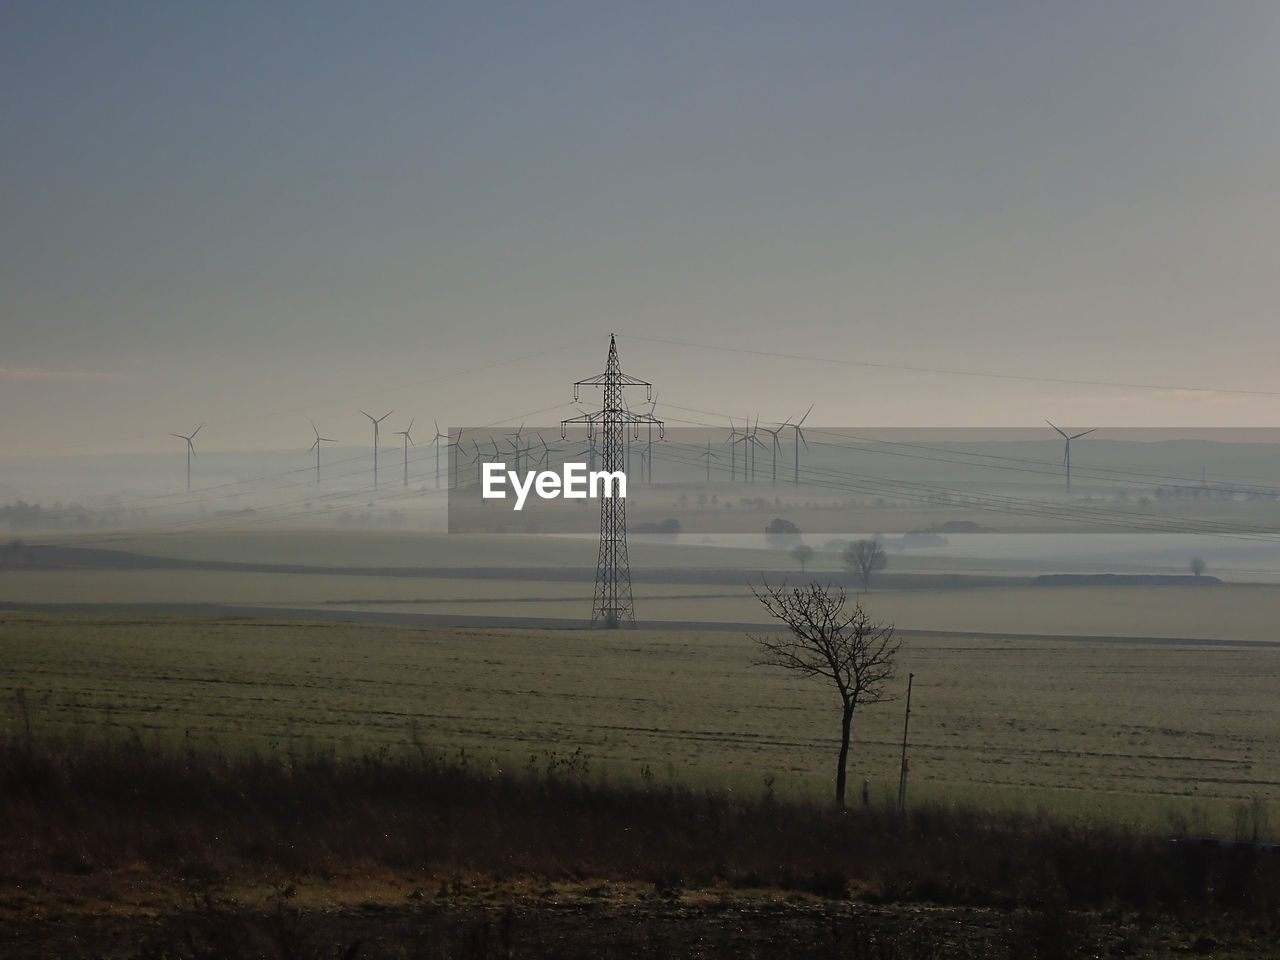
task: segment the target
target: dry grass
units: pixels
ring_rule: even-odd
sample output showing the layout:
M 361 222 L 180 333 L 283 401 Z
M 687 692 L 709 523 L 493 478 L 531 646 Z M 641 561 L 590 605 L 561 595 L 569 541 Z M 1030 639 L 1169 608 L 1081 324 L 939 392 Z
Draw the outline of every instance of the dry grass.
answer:
M 1267 695 L 1280 650 L 984 640 L 912 641 L 904 667 L 915 671 L 912 807 L 902 816 L 888 803 L 902 715 L 891 707 L 859 717 L 855 788 L 863 771 L 878 771 L 872 804 L 838 817 L 828 801 L 836 716 L 823 688 L 749 666 L 750 642 L 732 633 L 419 630 L 350 623 L 247 622 L 189 617 L 73 617 L 7 614 L 0 626 L 0 866 L 0 915 L 11 956 L 556 957 L 683 955 L 694 942 L 705 957 L 1064 958 L 1083 955 L 1180 956 L 1193 949 L 1230 957 L 1266 957 L 1280 933 L 1280 857 L 1169 847 L 1160 828 L 1269 837 L 1268 790 L 1251 778 L 1275 765 L 1276 697 Z
M 1069 827 L 1049 818 L 925 806 L 903 815 L 881 806 L 837 814 L 827 805 L 654 784 L 618 785 L 584 778 L 577 756 L 553 758 L 538 768 L 497 775 L 426 752 L 340 758 L 328 753 L 232 756 L 195 750 L 162 752 L 138 742 L 67 745 L 32 738 L 0 742 L 1 869 L 9 877 L 80 876 L 131 869 L 215 885 L 265 875 L 326 877 L 347 871 L 407 871 L 423 876 L 471 875 L 644 882 L 660 893 L 689 887 L 776 888 L 831 898 L 1002 907 L 1142 910 L 1187 917 L 1234 912 L 1259 924 L 1280 917 L 1280 862 L 1274 856 L 1193 850 L 1172 855 L 1164 840 L 1121 829 Z
M 588 632 L 413 629 L 354 623 L 248 622 L 187 617 L 71 617 L 8 614 L 0 622 L 0 723 L 18 727 L 15 693 L 22 689 L 26 716 L 38 733 L 141 741 L 154 746 L 195 744 L 229 750 L 332 752 L 348 756 L 414 744 L 463 749 L 491 772 L 511 771 L 580 749 L 611 780 L 722 787 L 757 796 L 767 783 L 780 798 L 827 798 L 832 781 L 838 717 L 834 695 L 817 684 L 751 666 L 751 642 L 734 633 Z M 1278 787 L 1280 706 L 1272 679 L 1280 673 L 1280 651 L 1272 649 L 913 638 L 900 665 L 916 674 L 911 751 L 913 800 L 1035 810 L 1042 807 L 1071 818 L 1228 834 L 1273 831 L 1264 814 Z M 896 796 L 901 709 L 891 705 L 858 714 L 850 776 L 853 792 L 869 777 L 875 801 Z

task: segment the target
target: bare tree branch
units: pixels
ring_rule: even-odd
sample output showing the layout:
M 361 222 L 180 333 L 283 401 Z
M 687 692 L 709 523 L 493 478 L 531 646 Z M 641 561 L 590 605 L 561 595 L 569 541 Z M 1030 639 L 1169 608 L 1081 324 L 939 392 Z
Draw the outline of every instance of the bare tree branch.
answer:
M 878 538 L 857 540 L 846 548 L 844 558 L 846 565 L 862 579 L 864 593 L 868 590 L 872 574 L 888 565 L 888 558 Z
M 762 579 L 760 586 L 751 585 L 752 593 L 771 615 L 785 626 L 787 632 L 774 635 L 750 635 L 761 653 L 754 665 L 779 667 L 806 677 L 819 677 L 832 682 L 840 696 L 842 707 L 842 740 L 837 776 L 837 806 L 844 809 L 847 758 L 852 718 L 859 703 L 879 703 L 894 699 L 886 687 L 894 675 L 896 659 L 902 643 L 891 626 L 874 622 L 855 598 L 851 609 L 846 609 L 848 598 L 843 587 L 813 583 L 789 588 L 785 583 L 775 588 Z

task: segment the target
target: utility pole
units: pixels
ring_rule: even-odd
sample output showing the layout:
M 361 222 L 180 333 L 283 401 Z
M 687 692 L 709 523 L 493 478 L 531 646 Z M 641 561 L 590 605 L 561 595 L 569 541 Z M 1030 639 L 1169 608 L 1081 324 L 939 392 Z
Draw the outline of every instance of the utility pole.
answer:
M 581 386 L 597 386 L 604 389 L 601 411 L 562 421 L 562 440 L 569 424 L 582 423 L 587 426 L 588 438 L 593 441 L 599 430 L 601 468 L 605 473 L 625 472 L 627 428 L 631 428 L 634 438 L 639 440 L 639 424 L 657 424 L 660 442 L 664 438 L 664 423 L 650 414 L 634 414 L 625 405 L 623 392 L 626 387 L 646 387 L 646 401 L 652 400 L 652 383 L 622 374 L 616 346 L 616 339 L 612 333 L 605 373 L 574 383 L 573 400 L 578 403 Z M 600 496 L 600 542 L 592 614 L 592 625 L 615 628 L 624 624 L 634 626 L 635 620 L 626 536 L 625 497 Z
M 907 755 L 907 745 L 911 698 L 912 684 L 914 674 L 909 672 L 909 676 L 904 725 L 900 780 L 899 803 L 899 810 L 904 812 L 906 804 L 909 766 Z

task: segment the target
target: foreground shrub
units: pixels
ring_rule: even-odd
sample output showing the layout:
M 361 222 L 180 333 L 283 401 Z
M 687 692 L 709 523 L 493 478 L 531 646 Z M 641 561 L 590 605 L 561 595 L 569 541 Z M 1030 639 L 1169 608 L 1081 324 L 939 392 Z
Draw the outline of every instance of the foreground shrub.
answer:
M 503 773 L 479 771 L 463 755 L 451 761 L 428 751 L 343 758 L 322 751 L 301 756 L 228 756 L 217 752 L 146 747 L 139 742 L 69 747 L 19 738 L 0 741 L 0 867 L 19 877 L 39 871 L 86 873 L 140 863 L 194 877 L 215 878 L 249 870 L 326 875 L 362 865 L 417 871 L 434 876 L 476 873 L 643 881 L 666 895 L 688 886 L 728 885 L 790 889 L 830 899 L 860 898 L 1028 908 L 1066 917 L 1071 911 L 1116 908 L 1177 913 L 1243 911 L 1268 924 L 1280 915 L 1280 857 L 1249 852 L 1170 847 L 1164 839 L 1117 829 L 1068 827 L 1047 818 L 935 807 L 907 812 L 867 807 L 841 815 L 825 807 L 674 786 L 625 786 L 584 778 L 585 761 Z

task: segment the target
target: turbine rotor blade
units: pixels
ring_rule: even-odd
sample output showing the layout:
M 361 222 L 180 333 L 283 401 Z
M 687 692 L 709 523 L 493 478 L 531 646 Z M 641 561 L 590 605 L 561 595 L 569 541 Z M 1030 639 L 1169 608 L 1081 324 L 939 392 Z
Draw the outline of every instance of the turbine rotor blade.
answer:
M 1045 422 L 1049 425 L 1065 439 L 1070 439 L 1067 434 L 1054 424 L 1046 419 Z

